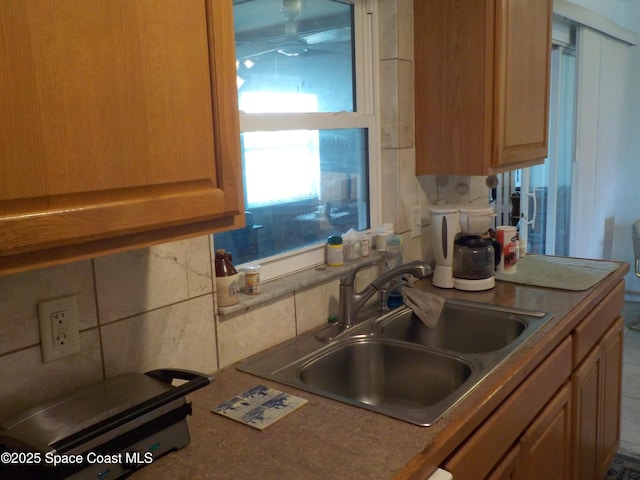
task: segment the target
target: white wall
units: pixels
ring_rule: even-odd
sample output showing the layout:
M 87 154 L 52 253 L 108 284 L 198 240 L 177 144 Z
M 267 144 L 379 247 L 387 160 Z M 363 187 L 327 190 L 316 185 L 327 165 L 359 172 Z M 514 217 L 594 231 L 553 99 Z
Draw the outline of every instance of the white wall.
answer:
M 640 75 L 640 47 L 624 43 L 589 29 L 584 29 L 579 42 L 579 74 L 583 83 L 579 94 L 577 143 L 574 185 L 576 189 L 575 218 L 579 220 L 575 231 L 580 232 L 572 238 L 572 255 L 626 261 L 633 265 L 634 258 L 631 240 L 631 225 L 640 215 L 640 125 L 640 91 L 638 87 Z M 640 32 L 640 2 L 636 0 L 570 0 L 575 4 L 589 9 L 633 32 Z M 640 301 L 640 280 L 632 270 L 626 277 L 627 299 Z
M 613 232 L 619 210 L 616 205 L 616 186 L 625 155 L 624 140 L 625 118 L 621 113 L 625 111 L 627 103 L 626 84 L 629 67 L 629 46 L 587 27 L 579 27 L 578 32 L 578 88 L 575 162 L 574 167 L 574 187 L 572 231 L 578 233 L 572 236 L 572 254 L 580 257 L 613 259 Z
M 626 102 L 620 113 L 623 120 L 621 135 L 623 139 L 621 158 L 617 179 L 614 187 L 615 193 L 615 201 L 618 212 L 614 235 L 613 256 L 631 262 L 631 272 L 626 276 L 628 300 L 640 301 L 640 279 L 636 277 L 633 268 L 633 249 L 631 241 L 631 225 L 636 219 L 640 219 L 640 63 L 640 46 L 629 47 L 629 63 L 624 88 Z M 623 25 L 627 28 L 636 32 L 640 32 L 640 3 L 636 0 L 624 0 L 624 18 Z
M 619 24 L 624 26 L 625 16 L 625 4 L 630 3 L 636 0 L 568 0 L 572 3 L 589 9 Z

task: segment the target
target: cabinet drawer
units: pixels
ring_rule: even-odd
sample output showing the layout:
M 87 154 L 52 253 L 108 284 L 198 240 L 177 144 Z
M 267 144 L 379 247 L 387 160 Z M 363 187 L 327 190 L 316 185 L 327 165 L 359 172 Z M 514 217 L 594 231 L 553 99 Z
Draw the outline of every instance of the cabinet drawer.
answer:
M 616 318 L 623 308 L 624 304 L 624 283 L 620 282 L 603 300 L 576 328 L 573 332 L 574 351 L 573 352 L 573 368 L 576 368 L 605 333 L 611 327 L 611 319 Z
M 475 480 L 485 478 L 551 398 L 567 380 L 571 374 L 571 365 L 572 339 L 568 336 L 547 358 L 515 391 L 463 445 L 447 462 L 444 468 L 452 473 L 455 480 Z

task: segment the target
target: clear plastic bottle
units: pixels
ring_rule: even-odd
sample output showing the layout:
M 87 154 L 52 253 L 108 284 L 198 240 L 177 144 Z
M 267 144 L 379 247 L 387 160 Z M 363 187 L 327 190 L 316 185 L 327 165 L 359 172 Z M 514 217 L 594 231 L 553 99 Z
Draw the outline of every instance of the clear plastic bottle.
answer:
M 402 265 L 403 261 L 403 252 L 401 240 L 401 237 L 397 235 L 388 235 L 386 243 L 386 249 L 384 253 L 385 260 L 384 263 L 387 271 Z M 402 291 L 403 282 L 401 278 L 396 278 L 390 282 L 388 292 L 388 299 L 387 304 L 390 309 L 397 308 L 403 304 Z
M 401 241 L 401 237 L 397 235 L 389 235 L 386 240 L 386 248 L 384 253 L 385 261 L 385 270 L 390 270 L 399 266 L 403 264 L 403 251 Z

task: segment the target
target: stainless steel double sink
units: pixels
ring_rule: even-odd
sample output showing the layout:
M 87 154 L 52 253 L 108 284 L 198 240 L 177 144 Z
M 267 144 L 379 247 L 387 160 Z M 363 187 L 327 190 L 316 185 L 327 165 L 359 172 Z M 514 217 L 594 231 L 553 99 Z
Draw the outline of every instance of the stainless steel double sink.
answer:
M 306 334 L 239 364 L 240 370 L 352 405 L 361 407 L 421 426 L 429 426 L 463 398 L 493 370 L 553 316 L 547 313 L 501 307 L 465 301 L 448 300 L 435 327 L 429 329 L 408 307 L 401 307 L 377 318 L 372 318 L 348 330 L 328 343 L 321 341 L 322 335 Z

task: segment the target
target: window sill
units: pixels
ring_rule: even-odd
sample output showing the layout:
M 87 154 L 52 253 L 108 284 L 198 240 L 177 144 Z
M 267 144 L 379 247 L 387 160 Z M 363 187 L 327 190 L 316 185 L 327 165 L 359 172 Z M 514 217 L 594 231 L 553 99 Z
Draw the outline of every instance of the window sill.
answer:
M 381 260 L 383 257 L 373 250 L 371 255 L 357 260 L 351 261 L 340 267 L 331 267 L 323 264 L 301 271 L 275 279 L 260 284 L 260 293 L 256 295 L 249 295 L 241 291 L 239 295 L 240 299 L 238 304 L 230 306 L 218 306 L 218 314 L 222 316 L 230 315 L 256 307 L 278 299 L 292 293 L 297 290 L 319 284 L 325 281 L 337 278 L 350 271 L 354 268 L 365 263 L 375 260 Z

